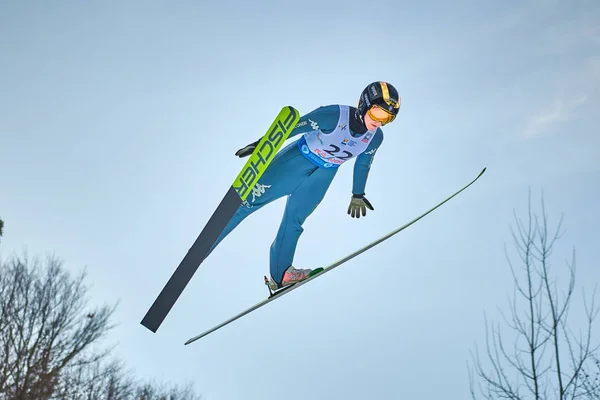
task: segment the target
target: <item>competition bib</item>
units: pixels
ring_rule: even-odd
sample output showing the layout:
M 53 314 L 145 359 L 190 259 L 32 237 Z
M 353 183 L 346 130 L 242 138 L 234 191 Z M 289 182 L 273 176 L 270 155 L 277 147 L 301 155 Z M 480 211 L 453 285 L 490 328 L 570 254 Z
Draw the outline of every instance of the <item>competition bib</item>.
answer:
M 368 131 L 360 137 L 354 137 L 350 134 L 349 127 L 349 106 L 340 106 L 340 114 L 336 128 L 331 133 L 327 134 L 322 133 L 317 127 L 313 130 L 304 134 L 302 138 L 298 141 L 298 145 L 303 155 L 316 165 L 325 168 L 336 168 L 345 162 L 357 156 L 365 151 L 373 138 L 374 132 Z

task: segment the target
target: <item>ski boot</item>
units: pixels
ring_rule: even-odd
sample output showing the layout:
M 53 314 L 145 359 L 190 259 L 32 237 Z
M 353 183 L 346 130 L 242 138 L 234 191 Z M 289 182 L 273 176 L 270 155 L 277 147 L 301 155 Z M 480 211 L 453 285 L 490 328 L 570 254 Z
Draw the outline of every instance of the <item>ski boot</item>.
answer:
M 275 292 L 279 290 L 284 289 L 308 278 L 322 271 L 324 268 L 318 268 L 314 270 L 310 269 L 297 269 L 291 266 L 285 271 L 282 281 L 279 286 L 272 278 L 270 279 L 265 278 L 265 285 L 266 283 L 271 291 Z

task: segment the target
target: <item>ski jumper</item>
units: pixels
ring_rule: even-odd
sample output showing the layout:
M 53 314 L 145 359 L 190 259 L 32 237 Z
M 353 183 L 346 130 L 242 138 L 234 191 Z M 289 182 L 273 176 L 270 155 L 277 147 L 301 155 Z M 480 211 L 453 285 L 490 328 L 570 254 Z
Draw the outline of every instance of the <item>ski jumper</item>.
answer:
M 383 141 L 383 131 L 379 128 L 369 132 L 358 117 L 356 108 L 342 105 L 321 106 L 302 117 L 288 138 L 302 134 L 299 139 L 289 144 L 278 153 L 257 183 L 244 203 L 239 208 L 212 247 L 209 253 L 242 221 L 248 216 L 271 202 L 284 196 L 288 196 L 284 213 L 279 229 L 270 249 L 270 273 L 273 280 L 280 283 L 287 268 L 291 266 L 298 241 L 303 231 L 302 226 L 306 219 L 315 209 L 324 197 L 339 167 L 348 160 L 356 158 L 354 169 L 352 194 L 364 194 L 368 174 L 376 151 Z

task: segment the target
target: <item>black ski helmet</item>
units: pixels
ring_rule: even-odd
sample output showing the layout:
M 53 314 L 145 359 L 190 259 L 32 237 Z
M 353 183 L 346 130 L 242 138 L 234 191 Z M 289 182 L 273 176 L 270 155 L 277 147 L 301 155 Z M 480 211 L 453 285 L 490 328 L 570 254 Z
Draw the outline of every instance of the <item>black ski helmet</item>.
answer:
M 377 105 L 388 112 L 393 116 L 390 122 L 394 120 L 400 108 L 401 100 L 399 93 L 393 85 L 389 83 L 381 81 L 377 81 L 368 85 L 363 91 L 360 96 L 357 108 L 360 116 L 364 119 L 364 116 L 373 105 Z

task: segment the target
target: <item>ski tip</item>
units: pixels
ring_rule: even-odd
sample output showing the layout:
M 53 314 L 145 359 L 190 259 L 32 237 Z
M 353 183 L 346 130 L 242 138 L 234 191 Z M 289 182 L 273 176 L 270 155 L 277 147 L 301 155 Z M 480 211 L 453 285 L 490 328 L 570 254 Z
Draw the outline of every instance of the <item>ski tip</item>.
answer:
M 280 115 L 286 114 L 290 114 L 294 116 L 295 117 L 299 117 L 299 111 L 294 107 L 290 105 L 285 105 L 287 106 L 283 106 L 280 112 Z
M 483 169 L 478 176 L 479 177 L 482 175 L 486 172 L 487 167 L 484 167 Z

